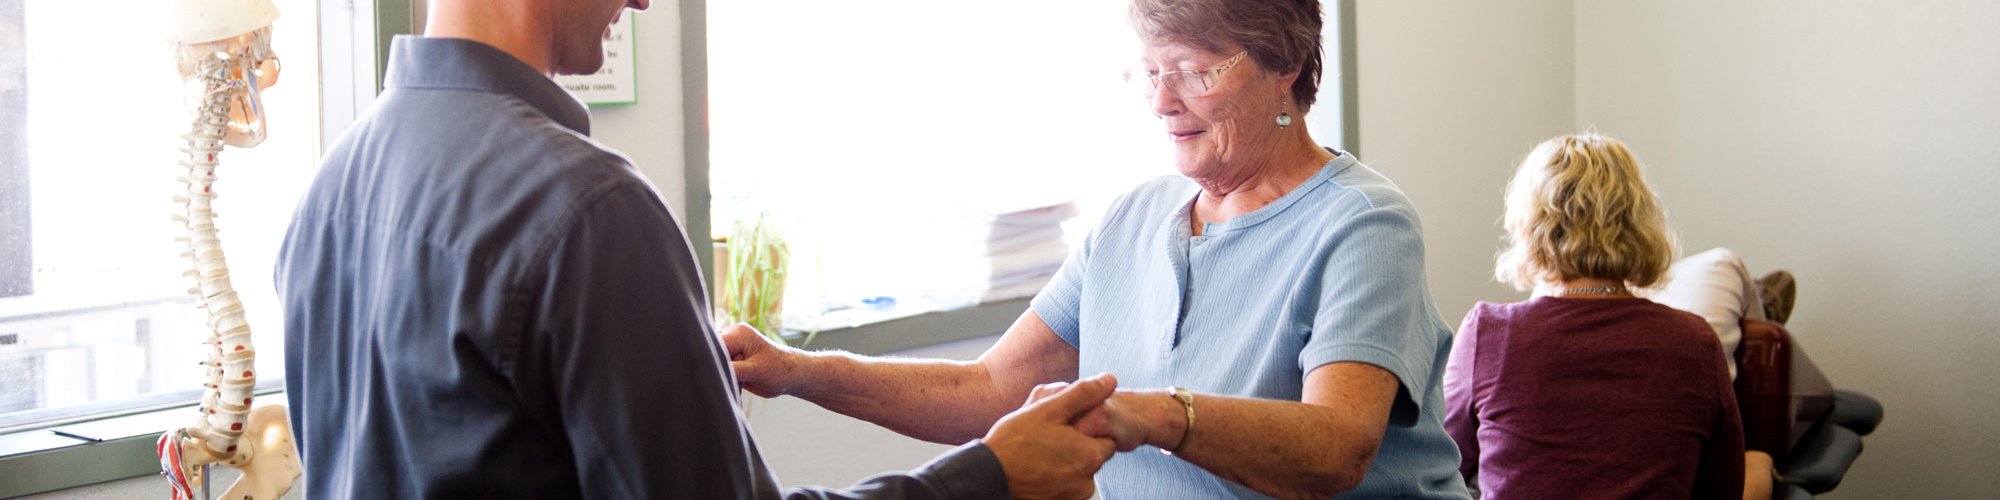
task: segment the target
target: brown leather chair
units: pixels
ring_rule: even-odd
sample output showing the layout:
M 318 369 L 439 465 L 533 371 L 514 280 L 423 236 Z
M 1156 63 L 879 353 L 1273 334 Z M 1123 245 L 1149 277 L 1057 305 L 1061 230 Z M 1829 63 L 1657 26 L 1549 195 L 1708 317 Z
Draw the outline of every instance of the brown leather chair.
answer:
M 1749 319 L 1742 322 L 1742 340 L 1737 352 L 1739 375 L 1734 385 L 1744 425 L 1747 448 L 1769 453 L 1775 461 L 1783 462 L 1794 445 L 1832 409 L 1833 388 L 1783 326 L 1771 321 Z
M 1785 328 L 1777 323 L 1760 320 L 1744 320 L 1742 341 L 1736 353 L 1739 373 L 1735 385 L 1745 436 L 1746 448 L 1770 453 L 1784 482 L 1813 494 L 1823 493 L 1836 487 L 1861 450 L 1861 433 L 1871 430 L 1881 417 L 1880 405 L 1865 396 L 1849 391 L 1839 391 L 1843 399 L 1861 399 L 1873 405 L 1872 420 L 1866 421 L 1866 430 L 1856 432 L 1847 421 L 1867 418 L 1829 418 L 1835 411 L 1837 392 Z

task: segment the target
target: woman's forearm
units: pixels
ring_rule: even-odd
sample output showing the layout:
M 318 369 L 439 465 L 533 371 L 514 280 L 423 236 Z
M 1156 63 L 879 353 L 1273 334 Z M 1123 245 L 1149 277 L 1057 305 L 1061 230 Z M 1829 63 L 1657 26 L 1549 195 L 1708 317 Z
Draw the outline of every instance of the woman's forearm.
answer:
M 964 361 L 867 357 L 844 352 L 815 352 L 805 360 L 801 378 L 788 394 L 810 401 L 832 411 L 877 424 L 907 436 L 937 443 L 958 444 L 983 436 L 997 419 L 1019 407 L 1032 387 L 1008 388 L 996 383 L 981 363 Z
M 1064 342 L 1030 309 L 977 361 L 867 357 L 844 352 L 809 352 L 774 344 L 750 326 L 738 323 L 719 332 L 740 388 L 768 397 L 794 395 L 839 413 L 872 422 L 908 436 L 939 443 L 958 444 L 983 436 L 999 418 L 1020 407 L 1037 384 L 1076 379 L 1077 349 Z
M 1380 418 L 1348 414 L 1336 408 L 1301 402 L 1197 395 L 1195 422 L 1186 445 L 1175 455 L 1219 476 L 1276 498 L 1326 498 L 1358 486 L 1375 454 L 1386 422 L 1373 423 Z M 1185 412 L 1178 402 L 1166 396 L 1158 396 L 1170 421 L 1178 418 L 1179 422 L 1147 442 L 1163 449 L 1173 448 L 1183 438 L 1176 431 L 1186 426 Z
M 1325 498 L 1354 488 L 1361 482 L 1381 443 L 1399 385 L 1391 373 L 1369 364 L 1342 362 L 1318 367 L 1307 374 L 1301 401 L 1258 399 L 1200 394 L 1193 395 L 1194 418 L 1190 427 L 1184 406 L 1165 391 L 1121 391 L 1109 405 L 1118 429 L 1143 435 L 1143 442 L 1166 450 L 1180 446 L 1175 455 L 1214 474 L 1278 498 Z

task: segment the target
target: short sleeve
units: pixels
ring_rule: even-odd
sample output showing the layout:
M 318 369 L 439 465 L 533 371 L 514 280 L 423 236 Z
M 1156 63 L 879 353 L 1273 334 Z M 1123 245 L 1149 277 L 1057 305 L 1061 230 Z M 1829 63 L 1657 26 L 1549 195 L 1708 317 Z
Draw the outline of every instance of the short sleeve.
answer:
M 1087 266 L 1091 245 L 1097 233 L 1086 236 L 1084 243 L 1074 248 L 1051 280 L 1030 302 L 1031 309 L 1055 332 L 1058 337 L 1074 349 L 1080 347 L 1080 312 L 1085 270 Z
M 1421 233 L 1413 215 L 1401 210 L 1377 206 L 1336 224 L 1323 264 L 1311 332 L 1298 358 L 1303 374 L 1323 365 L 1338 362 L 1363 362 L 1391 371 L 1401 385 L 1391 412 L 1391 425 L 1413 426 L 1419 413 L 1417 404 L 1436 388 L 1437 374 L 1433 371 L 1449 334 L 1432 307 L 1425 284 Z

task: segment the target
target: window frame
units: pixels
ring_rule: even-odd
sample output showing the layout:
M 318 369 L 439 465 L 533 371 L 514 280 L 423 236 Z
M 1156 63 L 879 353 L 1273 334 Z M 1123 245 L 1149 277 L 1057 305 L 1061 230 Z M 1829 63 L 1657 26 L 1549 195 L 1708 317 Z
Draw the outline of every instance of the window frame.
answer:
M 165 394 L 149 398 L 155 404 L 53 421 L 0 434 L 0 476 L 10 479 L 0 485 L 0 498 L 39 494 L 108 481 L 159 474 L 159 465 L 153 449 L 157 436 L 168 429 L 184 425 L 198 395 L 179 399 L 185 403 L 158 403 L 170 400 Z M 342 79 L 352 82 L 351 92 L 323 92 L 320 101 L 319 145 L 331 145 L 379 93 L 391 37 L 420 31 L 417 12 L 424 7 L 423 0 L 376 0 L 357 2 L 317 2 L 321 82 Z M 258 397 L 282 395 L 276 384 L 259 384 Z
M 32 294 L 32 249 L 30 183 L 27 174 L 26 124 L 24 115 L 17 115 L 20 119 L 9 118 L 10 123 L 0 124 L 0 144 L 7 146 L 0 149 L 0 155 L 16 156 L 20 158 L 0 158 L 0 201 L 0 229 L 0 234 L 22 234 L 22 251 L 16 254 L 0 254 L 0 298 Z M 17 92 L 0 90 L 0 109 L 24 109 L 30 89 L 24 87 Z M 6 8 L 12 16 L 24 19 L 20 24 L 25 24 L 25 3 L 15 2 Z M 10 41 L 25 46 L 26 26 L 17 26 L 14 35 L 20 36 L 21 40 Z M 14 23 L 7 19 L 0 19 L 0 22 Z

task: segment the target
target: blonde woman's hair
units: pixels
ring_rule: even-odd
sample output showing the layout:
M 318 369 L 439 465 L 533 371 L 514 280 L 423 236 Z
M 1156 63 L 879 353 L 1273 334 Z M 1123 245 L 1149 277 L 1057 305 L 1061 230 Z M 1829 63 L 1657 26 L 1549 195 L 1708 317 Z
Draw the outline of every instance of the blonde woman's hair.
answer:
M 1675 255 L 1675 243 L 1667 228 L 1663 206 L 1643 178 L 1640 164 L 1622 142 L 1594 133 L 1559 136 L 1541 143 L 1523 160 L 1506 190 L 1504 223 L 1507 246 L 1496 258 L 1496 278 L 1523 291 L 1568 280 L 1589 278 L 1622 281 L 1627 287 L 1642 288 L 1658 283 Z

